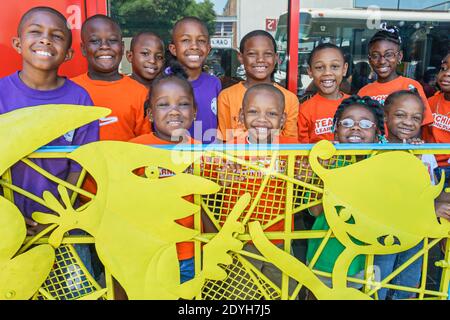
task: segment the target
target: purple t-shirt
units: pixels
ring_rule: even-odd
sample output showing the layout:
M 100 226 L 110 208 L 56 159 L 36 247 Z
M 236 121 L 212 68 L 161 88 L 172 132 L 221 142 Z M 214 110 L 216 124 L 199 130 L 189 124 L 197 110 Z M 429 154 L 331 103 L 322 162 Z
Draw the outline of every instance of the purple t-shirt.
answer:
M 214 141 L 217 134 L 217 128 L 218 124 L 217 115 L 217 99 L 218 95 L 221 90 L 221 85 L 220 80 L 216 77 L 203 72 L 199 77 L 199 78 L 190 82 L 193 88 L 195 100 L 197 105 L 197 112 L 196 119 L 189 131 L 193 140 L 201 141 L 205 144 L 208 144 Z
M 87 91 L 70 80 L 66 79 L 64 84 L 60 87 L 54 90 L 43 91 L 30 88 L 21 81 L 18 71 L 6 77 L 0 79 L 0 114 L 6 113 L 24 107 L 48 104 L 74 104 L 79 105 L 92 106 L 93 103 Z M 42 176 L 22 162 L 19 162 L 12 167 L 12 176 L 13 184 L 37 196 L 42 198 L 43 191 L 47 190 L 51 192 L 59 198 L 57 190 L 57 185 Z M 80 145 L 99 140 L 98 120 L 68 133 L 60 137 L 47 144 L 53 146 L 73 146 Z M 77 172 L 81 171 L 79 165 L 67 159 L 31 159 L 42 168 L 61 179 L 66 180 L 70 172 Z M 17 206 L 25 216 L 30 217 L 34 211 L 50 212 L 48 209 L 21 195 L 14 193 L 14 199 Z

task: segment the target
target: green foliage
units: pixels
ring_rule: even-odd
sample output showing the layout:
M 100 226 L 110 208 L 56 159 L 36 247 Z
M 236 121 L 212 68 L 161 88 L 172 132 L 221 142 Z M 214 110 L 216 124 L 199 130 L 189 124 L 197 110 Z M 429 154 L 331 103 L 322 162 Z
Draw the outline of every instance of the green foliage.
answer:
M 152 31 L 161 36 L 165 43 L 169 43 L 172 27 L 176 21 L 185 16 L 195 16 L 203 20 L 207 25 L 211 35 L 215 29 L 215 20 L 216 16 L 213 7 L 213 3 L 209 0 L 198 3 L 194 0 L 111 0 L 111 15 L 121 26 L 124 36 L 132 36 L 137 33 L 143 31 Z

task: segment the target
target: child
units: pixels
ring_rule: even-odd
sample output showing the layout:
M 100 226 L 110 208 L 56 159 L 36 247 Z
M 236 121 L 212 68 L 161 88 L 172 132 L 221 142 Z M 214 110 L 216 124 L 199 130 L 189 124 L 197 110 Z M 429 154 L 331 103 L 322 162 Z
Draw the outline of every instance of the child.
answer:
M 408 90 L 413 88 L 417 89 L 424 103 L 425 109 L 424 117 L 422 125 L 428 125 L 433 122 L 433 118 L 426 96 L 420 83 L 412 79 L 401 76 L 397 73 L 397 67 L 401 62 L 403 57 L 403 53 L 401 49 L 401 38 L 397 27 L 387 27 L 385 22 L 381 28 L 371 39 L 369 43 L 369 62 L 372 68 L 377 75 L 377 81 L 369 84 L 362 88 L 358 94 L 361 96 L 369 96 L 378 101 L 383 105 L 388 95 L 399 90 Z
M 205 23 L 196 17 L 184 17 L 175 23 L 172 33 L 172 41 L 169 45 L 169 51 L 183 67 L 193 88 L 195 100 L 198 108 L 197 119 L 189 130 L 191 137 L 206 144 L 214 141 L 217 134 L 217 97 L 221 89 L 221 84 L 219 79 L 202 71 L 203 65 L 211 49 L 210 44 L 208 29 Z M 174 63 L 169 60 L 169 67 Z
M 310 99 L 305 102 L 301 105 L 298 120 L 298 134 L 300 143 L 315 143 L 323 139 L 332 141 L 334 136 L 332 130 L 333 117 L 340 103 L 349 96 L 340 91 L 340 85 L 348 69 L 348 65 L 345 61 L 343 51 L 334 44 L 326 43 L 321 44 L 314 48 L 309 57 L 308 64 L 308 73 L 317 89 L 317 93 Z
M 81 31 L 81 44 L 82 52 L 88 63 L 88 72 L 72 79 L 88 91 L 93 100 L 95 105 L 107 107 L 113 111 L 109 116 L 100 120 L 100 140 L 110 140 L 127 141 L 133 138 L 150 132 L 150 125 L 144 114 L 144 104 L 147 99 L 148 93 L 147 89 L 130 78 L 120 75 L 118 69 L 123 53 L 122 34 L 119 26 L 114 20 L 107 16 L 98 14 L 89 18 L 83 23 Z
M 390 143 L 403 143 L 407 142 L 418 143 L 424 143 L 419 138 L 424 116 L 425 108 L 423 100 L 416 90 L 402 90 L 389 95 L 384 104 L 386 122 L 388 130 L 388 139 Z M 420 250 L 422 249 L 423 244 L 421 243 L 407 251 L 396 254 L 382 255 L 375 255 L 374 264 L 379 267 L 381 280 L 383 279 L 396 269 Z M 402 285 L 410 287 L 418 287 L 420 283 L 422 264 L 422 256 L 391 280 L 391 284 Z M 383 300 L 387 298 L 394 299 L 401 299 L 414 298 L 415 293 L 397 290 L 390 290 L 383 288 L 378 291 L 379 300 Z M 424 154 L 420 157 L 422 161 L 428 169 L 432 183 L 437 184 L 432 170 L 438 166 L 433 155 Z
M 150 104 L 149 117 L 153 124 L 154 132 L 139 136 L 130 140 L 130 142 L 144 144 L 163 145 L 183 143 L 193 144 L 195 141 L 191 139 L 188 131 L 192 124 L 195 118 L 197 109 L 193 95 L 193 90 L 190 84 L 186 79 L 183 69 L 172 68 L 166 71 L 154 80 L 151 87 L 149 100 Z M 191 242 L 183 242 L 177 244 L 178 259 L 180 260 L 180 267 L 181 283 L 189 280 L 193 278 L 195 274 L 194 269 L 194 244 Z M 189 228 L 194 228 L 194 216 L 189 217 L 178 220 L 179 223 Z M 160 169 L 160 177 L 167 177 L 174 174 L 164 169 Z M 193 203 L 193 195 L 185 198 Z
M 50 7 L 34 7 L 26 12 L 21 18 L 18 28 L 18 35 L 12 39 L 13 48 L 22 56 L 22 70 L 0 79 L 0 115 L 24 107 L 51 104 L 71 104 L 89 106 L 94 105 L 88 93 L 81 87 L 64 77 L 58 76 L 59 67 L 73 56 L 71 31 L 68 27 L 67 20 L 61 13 Z M 35 171 L 24 163 L 19 162 L 11 168 L 13 184 L 41 198 L 44 191 L 49 191 L 59 199 L 58 185 Z M 77 181 L 81 170 L 80 166 L 67 159 L 33 159 L 34 163 L 52 175 L 75 185 Z M 99 140 L 99 131 L 98 120 L 68 133 L 52 141 L 47 145 L 58 146 L 77 146 Z M 30 217 L 34 211 L 49 212 L 49 209 L 22 195 L 14 192 L 14 202 L 24 216 L 27 227 L 27 235 L 34 236 L 43 230 L 46 226 L 37 223 Z M 84 245 L 74 245 L 87 270 L 92 274 L 91 257 L 88 246 Z M 78 296 L 84 289 L 84 294 L 91 292 L 87 280 L 82 283 L 71 295 Z M 61 286 L 64 278 L 65 285 L 72 290 L 69 284 L 74 279 L 69 275 L 59 279 Z M 68 247 L 62 246 L 57 249 L 57 256 Z M 65 265 L 77 271 L 78 265 Z M 78 275 L 78 279 L 86 279 L 86 275 Z
M 127 60 L 132 64 L 132 73 L 131 78 L 137 81 L 149 89 L 153 80 L 161 73 L 165 61 L 164 56 L 164 44 L 160 37 L 152 32 L 140 32 L 131 39 L 130 49 L 126 54 Z
M 377 143 L 384 140 L 384 113 L 382 108 L 378 102 L 368 97 L 360 97 L 355 95 L 344 100 L 339 106 L 334 116 L 332 128 L 335 135 L 335 140 L 339 143 Z M 313 267 L 313 269 L 331 273 L 337 258 L 344 249 L 343 245 L 335 238 L 330 238 Z M 323 206 L 320 204 L 309 209 L 310 214 L 316 217 L 312 230 L 328 230 L 329 226 L 326 221 L 323 211 Z M 360 255 L 352 262 L 348 271 L 348 276 L 362 278 L 364 274 L 365 257 Z M 317 250 L 321 243 L 322 239 L 308 239 L 307 260 L 311 262 Z M 322 277 L 322 281 L 331 287 L 331 279 Z M 358 286 L 350 282 L 349 286 Z M 342 166 L 343 164 L 336 163 L 336 166 Z
M 81 87 L 66 78 L 58 76 L 58 69 L 64 62 L 70 60 L 73 56 L 71 32 L 67 25 L 67 20 L 60 12 L 48 7 L 35 7 L 26 12 L 21 18 L 18 28 L 18 36 L 12 39 L 14 49 L 22 56 L 22 70 L 0 79 L 0 113 L 6 113 L 24 107 L 48 104 L 72 104 L 92 106 L 93 104 L 87 92 Z M 20 161 L 12 169 L 13 184 L 41 197 L 44 190 L 48 190 L 58 198 L 57 184 L 51 182 Z M 68 160 L 42 159 L 33 159 L 39 166 L 60 179 L 75 183 L 82 168 Z M 84 126 L 53 141 L 49 145 L 60 146 L 80 145 L 98 140 L 98 122 L 96 121 Z M 31 219 L 31 214 L 35 211 L 48 212 L 48 209 L 33 201 L 15 192 L 14 197 L 15 203 L 24 215 L 27 225 L 27 235 L 35 235 L 43 228 Z
M 285 94 L 271 83 L 260 83 L 253 86 L 246 91 L 243 98 L 242 108 L 240 112 L 240 120 L 245 126 L 246 134 L 243 140 L 236 136 L 233 141 L 237 143 L 258 144 L 297 143 L 297 138 L 280 135 L 280 130 L 286 120 L 284 102 Z M 218 183 L 225 187 L 217 195 L 222 198 L 222 210 L 219 223 L 223 223 L 231 210 L 233 205 L 244 193 L 248 192 L 255 197 L 264 178 L 264 174 L 259 171 L 243 167 L 237 164 L 226 163 L 223 167 L 219 169 Z M 260 199 L 249 221 L 258 220 L 266 231 L 284 231 L 284 220 L 274 223 L 270 223 L 277 217 L 284 214 L 285 206 L 286 181 L 274 178 L 270 178 Z M 278 286 L 281 286 L 281 271 L 272 264 L 254 259 L 248 258 L 259 270 Z M 271 161 L 270 157 L 246 157 L 249 161 L 262 167 L 268 167 Z M 286 174 L 286 159 L 278 159 L 275 167 L 278 172 Z M 244 246 L 244 250 L 255 253 L 259 253 L 253 244 L 249 243 Z M 292 292 L 295 288 L 295 281 L 290 279 L 289 291 Z M 272 240 L 277 245 L 283 248 L 283 240 Z M 205 166 L 205 173 L 209 167 Z M 247 213 L 248 207 L 243 215 Z
M 440 71 L 437 76 L 437 82 L 440 88 L 440 92 L 428 99 L 434 118 L 434 124 L 430 127 L 431 135 L 431 142 L 442 143 L 450 143 L 450 119 L 448 115 L 450 111 L 450 54 L 446 54 L 448 55 L 443 59 Z M 448 187 L 448 180 L 450 176 L 450 166 L 449 159 L 450 155 L 436 155 L 439 167 L 435 173 L 439 177 L 441 169 L 445 170 L 446 178 L 446 187 Z
M 219 129 L 221 137 L 224 141 L 231 140 L 235 137 L 240 135 L 245 134 L 245 125 L 240 120 L 239 116 L 245 91 L 256 84 L 265 83 L 271 84 L 283 92 L 285 99 L 286 120 L 281 135 L 297 138 L 297 126 L 298 108 L 299 104 L 297 96 L 284 88 L 273 82 L 272 77 L 278 59 L 276 43 L 271 34 L 262 30 L 256 30 L 249 33 L 243 37 L 240 43 L 240 47 L 239 60 L 244 66 L 246 74 L 246 80 L 236 84 L 224 90 L 220 93 L 218 102 L 219 112 Z

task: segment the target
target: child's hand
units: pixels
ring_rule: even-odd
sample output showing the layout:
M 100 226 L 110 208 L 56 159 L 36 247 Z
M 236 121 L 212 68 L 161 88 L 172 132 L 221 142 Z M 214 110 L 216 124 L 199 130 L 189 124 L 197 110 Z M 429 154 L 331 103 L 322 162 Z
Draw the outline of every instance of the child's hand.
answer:
M 227 162 L 223 164 L 223 165 L 219 170 L 219 181 L 218 181 L 220 185 L 226 187 L 230 186 L 233 182 L 241 182 L 245 180 L 245 178 L 241 173 L 242 169 L 242 165 L 232 162 Z
M 30 218 L 24 217 L 25 219 L 27 230 L 27 236 L 33 236 L 37 234 L 47 227 L 47 225 L 38 224 L 37 222 Z
M 416 145 L 420 145 L 425 143 L 425 141 L 419 138 L 413 138 L 411 139 L 403 139 L 403 143 L 411 144 Z
M 435 203 L 436 215 L 438 217 L 443 218 L 449 221 L 450 221 L 450 203 L 446 202 L 437 202 Z
M 296 171 L 295 169 L 296 173 L 294 177 L 299 180 L 309 183 L 312 179 L 313 171 L 309 163 L 308 158 L 308 157 L 304 156 L 306 157 L 301 157 L 301 159 L 297 159 L 295 165 Z

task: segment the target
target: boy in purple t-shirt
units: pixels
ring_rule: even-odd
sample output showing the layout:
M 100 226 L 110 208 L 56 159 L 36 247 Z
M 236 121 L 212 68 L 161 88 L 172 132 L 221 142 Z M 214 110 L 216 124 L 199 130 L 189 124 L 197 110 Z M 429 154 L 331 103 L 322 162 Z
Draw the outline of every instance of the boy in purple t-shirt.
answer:
M 172 33 L 172 41 L 169 45 L 169 51 L 183 67 L 187 74 L 193 88 L 195 100 L 197 105 L 197 113 L 195 121 L 189 131 L 193 139 L 207 144 L 215 141 L 217 134 L 217 99 L 218 95 L 221 90 L 221 84 L 219 79 L 202 71 L 203 65 L 211 49 L 209 42 L 209 34 L 206 24 L 201 20 L 195 17 L 185 17 L 175 23 Z
M 13 47 L 22 57 L 22 70 L 0 79 L 0 114 L 6 113 L 24 107 L 48 104 L 64 104 L 93 105 L 92 101 L 87 92 L 82 88 L 66 78 L 58 76 L 58 69 L 62 63 L 71 59 L 73 54 L 71 47 L 72 35 L 65 18 L 60 12 L 48 7 L 35 7 L 26 12 L 22 17 L 18 27 L 18 36 L 13 38 Z M 12 167 L 12 176 L 13 184 L 40 197 L 46 189 L 58 197 L 57 185 L 44 177 L 20 161 Z M 77 179 L 81 170 L 79 166 L 67 159 L 32 159 L 36 164 L 58 178 L 74 183 Z M 98 122 L 96 121 L 68 133 L 47 144 L 54 146 L 71 146 L 80 145 L 98 140 Z M 31 214 L 35 211 L 49 212 L 49 210 L 30 199 L 15 192 L 14 199 L 16 205 L 25 217 L 28 235 L 35 235 L 44 227 L 31 220 Z

